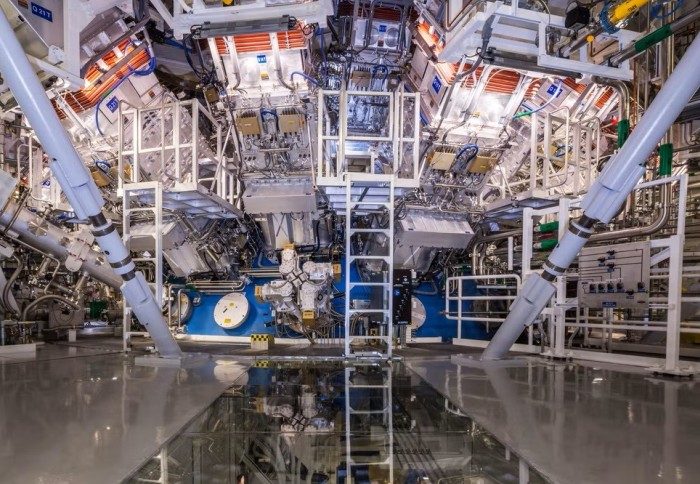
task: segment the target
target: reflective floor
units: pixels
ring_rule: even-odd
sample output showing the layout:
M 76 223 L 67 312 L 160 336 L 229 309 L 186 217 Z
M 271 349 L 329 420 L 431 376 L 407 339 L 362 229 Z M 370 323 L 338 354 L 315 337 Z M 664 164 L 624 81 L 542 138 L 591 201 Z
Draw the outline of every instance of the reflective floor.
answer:
M 89 483 L 117 483 L 132 473 L 151 455 L 214 400 L 244 371 L 245 367 L 233 363 L 204 360 L 196 367 L 185 369 L 136 366 L 133 360 L 106 348 L 79 348 L 66 346 L 46 345 L 38 348 L 36 356 L 22 355 L 3 358 L 0 363 L 0 482 L 28 484 Z
M 519 473 L 529 474 L 529 483 L 545 482 L 513 453 L 508 452 L 493 436 L 459 411 L 402 364 L 349 366 L 336 362 L 258 362 L 212 405 L 138 471 L 128 482 L 197 483 L 296 483 L 466 483 L 519 482 Z
M 264 362 L 231 354 L 236 350 L 225 347 L 198 347 L 213 356 L 191 360 L 184 368 L 141 366 L 119 352 L 117 344 L 81 343 L 77 346 L 49 344 L 37 347 L 36 355 L 9 355 L 0 359 L 0 482 L 28 484 L 145 482 L 178 483 L 280 483 L 514 483 L 700 483 L 700 386 L 694 380 L 682 381 L 655 378 L 631 367 L 610 367 L 596 362 L 554 363 L 532 356 L 484 365 L 464 354 L 450 356 L 445 348 L 411 348 L 403 364 L 345 366 L 342 361 L 308 361 Z
M 527 357 L 485 366 L 464 356 L 456 356 L 451 360 L 410 362 L 409 366 L 502 442 L 518 452 L 532 465 L 553 481 L 558 483 L 633 484 L 656 483 L 700 483 L 700 388 L 694 380 L 673 380 L 657 378 L 630 367 L 612 367 L 590 362 L 551 363 L 539 358 Z

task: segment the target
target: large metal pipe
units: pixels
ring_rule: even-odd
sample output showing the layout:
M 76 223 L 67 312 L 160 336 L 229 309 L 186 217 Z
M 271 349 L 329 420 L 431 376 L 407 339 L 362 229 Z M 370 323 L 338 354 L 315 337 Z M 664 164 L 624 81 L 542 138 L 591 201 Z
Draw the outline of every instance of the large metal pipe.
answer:
M 658 143 L 700 86 L 700 76 L 696 66 L 700 59 L 700 37 L 696 37 L 652 103 L 621 150 L 610 160 L 581 203 L 583 214 L 581 218 L 572 222 L 567 232 L 545 262 L 542 274 L 532 274 L 526 281 L 519 295 L 511 306 L 508 316 L 483 353 L 482 358 L 487 360 L 503 358 L 525 328 L 534 323 L 555 292 L 552 282 L 566 271 L 591 236 L 596 222 L 608 223 L 618 212 L 621 206 L 646 170 L 645 162 Z
M 628 85 L 623 81 L 598 77 L 597 76 L 593 78 L 595 83 L 611 87 L 617 91 L 619 99 L 618 103 L 619 105 L 619 120 L 628 120 L 630 115 L 631 99 Z
M 567 45 L 561 48 L 559 52 L 562 57 L 569 57 L 571 54 L 591 41 L 588 39 L 594 38 L 603 33 L 604 31 L 602 26 L 595 24 L 595 25 L 585 28 L 577 33 L 577 38 Z
M 625 0 L 614 5 L 609 9 L 607 5 L 601 12 L 598 21 L 594 24 L 579 31 L 575 40 L 568 45 L 560 49 L 560 56 L 567 57 L 606 31 L 614 32 L 616 28 L 615 26 L 623 20 L 633 15 L 651 0 Z
M 103 200 L 97 187 L 63 127 L 31 65 L 4 12 L 0 16 L 0 72 L 51 160 L 49 166 L 79 219 L 88 220 L 92 227 L 92 233 L 111 267 L 124 280 L 121 290 L 133 313 L 150 334 L 162 357 L 180 357 L 182 353 L 165 320 L 150 288 L 141 272 L 137 272 L 129 252 L 113 224 L 102 213 Z
M 48 222 L 40 222 L 40 217 L 25 208 L 21 208 L 17 214 L 18 205 L 11 201 L 0 216 L 0 227 L 5 229 L 9 224 L 15 213 L 17 216 L 8 233 L 25 244 L 41 252 L 51 255 L 61 262 L 65 262 L 69 254 L 69 247 L 74 239 L 73 235 Z M 91 248 L 83 254 L 84 259 L 79 271 L 85 271 L 94 279 L 115 288 L 119 288 L 123 282 L 108 264 L 104 255 Z
M 634 227 L 613 231 L 594 233 L 589 240 L 594 242 L 598 242 L 622 239 L 632 237 L 639 237 L 651 235 L 659 231 L 664 228 L 670 219 L 671 209 L 671 187 L 667 184 L 661 186 L 661 205 L 658 213 L 653 222 L 648 225 L 639 227 Z
M 80 309 L 80 306 L 74 302 L 68 299 L 58 295 L 53 294 L 49 294 L 40 297 L 34 300 L 26 306 L 22 312 L 21 321 L 27 321 L 30 311 L 41 304 L 46 301 L 53 300 L 61 302 L 76 310 Z
M 625 61 L 634 58 L 659 42 L 667 38 L 686 27 L 700 18 L 700 8 L 695 10 L 675 21 L 665 25 L 636 41 L 631 45 L 612 56 L 608 60 L 608 64 L 614 67 L 618 66 Z

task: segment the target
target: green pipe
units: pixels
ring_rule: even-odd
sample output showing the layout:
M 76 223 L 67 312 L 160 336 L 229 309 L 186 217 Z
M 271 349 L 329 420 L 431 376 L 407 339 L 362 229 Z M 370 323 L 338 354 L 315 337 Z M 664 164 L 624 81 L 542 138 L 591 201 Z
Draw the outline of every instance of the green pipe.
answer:
M 640 39 L 634 43 L 634 49 L 636 53 L 640 53 L 646 50 L 657 43 L 673 35 L 673 31 L 670 24 L 667 24 L 653 32 Z
M 558 230 L 559 226 L 559 222 L 558 221 L 554 221 L 552 222 L 544 223 L 537 225 L 539 226 L 534 227 L 534 232 L 545 233 L 553 232 Z
M 622 119 L 618 121 L 617 132 L 618 139 L 617 140 L 617 147 L 620 148 L 623 146 L 629 136 L 630 132 L 630 123 L 629 119 Z
M 609 65 L 617 68 L 621 63 L 634 57 L 677 32 L 678 32 L 700 18 L 700 9 L 695 9 L 683 17 L 673 22 L 669 23 L 650 33 L 616 54 L 610 57 L 608 61 Z
M 670 176 L 672 172 L 673 145 L 672 143 L 667 143 L 659 146 L 658 153 L 659 151 L 659 159 L 660 157 L 659 165 L 658 176 Z
M 555 239 L 548 239 L 538 242 L 536 242 L 533 246 L 533 248 L 541 250 L 550 250 L 554 249 L 557 245 L 559 240 Z

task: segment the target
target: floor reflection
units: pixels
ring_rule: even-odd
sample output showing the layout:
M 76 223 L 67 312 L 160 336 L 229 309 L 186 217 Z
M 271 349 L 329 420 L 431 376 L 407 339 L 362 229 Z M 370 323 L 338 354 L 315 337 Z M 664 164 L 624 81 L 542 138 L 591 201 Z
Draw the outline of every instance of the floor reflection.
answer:
M 143 466 L 128 482 L 197 483 L 409 483 L 472 483 L 519 482 L 519 474 L 529 474 L 530 483 L 545 482 L 536 473 L 423 381 L 401 364 L 345 366 L 341 363 L 321 362 L 259 362 L 186 429 Z

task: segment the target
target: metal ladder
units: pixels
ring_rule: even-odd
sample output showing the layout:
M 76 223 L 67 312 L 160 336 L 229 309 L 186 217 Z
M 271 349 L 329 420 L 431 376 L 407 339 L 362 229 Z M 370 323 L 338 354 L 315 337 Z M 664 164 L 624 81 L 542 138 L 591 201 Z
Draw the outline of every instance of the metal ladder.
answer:
M 394 442 L 393 419 L 392 382 L 392 366 L 385 363 L 382 367 L 382 384 L 374 384 L 354 383 L 353 378 L 363 366 L 346 366 L 345 371 L 345 412 L 346 476 L 345 483 L 356 482 L 353 478 L 353 468 L 360 467 L 370 468 L 374 466 L 378 467 L 382 470 L 388 470 L 388 482 L 394 482 Z M 386 433 L 384 437 L 384 458 L 374 460 L 363 454 L 361 449 L 353 454 L 353 441 L 357 442 L 363 438 L 375 438 L 372 434 L 361 433 L 353 426 L 353 422 L 361 421 L 363 416 L 370 419 L 372 415 L 382 415 L 382 422 Z M 357 410 L 353 408 L 352 402 L 368 402 L 373 400 L 365 397 L 366 392 L 377 392 L 382 392 L 382 402 L 381 409 L 373 410 Z M 354 420 L 353 416 L 359 416 Z
M 391 358 L 393 342 L 392 305 L 393 283 L 394 221 L 394 176 L 358 173 L 347 173 L 345 206 L 346 226 L 345 287 L 345 357 L 368 357 Z M 367 234 L 383 234 L 386 238 L 385 244 L 387 253 L 382 255 L 353 254 L 353 235 L 362 233 Z M 359 261 L 380 261 L 382 265 L 382 282 L 366 282 L 353 276 L 352 266 Z M 362 315 L 378 315 L 382 315 L 380 328 L 384 328 L 384 334 L 351 334 L 352 322 Z M 382 209 L 388 217 L 388 228 L 353 228 L 353 217 Z M 381 292 L 380 303 L 367 309 L 351 308 L 353 288 L 365 288 L 372 292 Z M 353 351 L 353 344 L 361 343 L 363 350 Z M 367 351 L 367 346 L 375 345 L 371 351 Z
M 142 182 L 126 184 L 122 190 L 123 206 L 123 233 L 122 238 L 127 249 L 131 250 L 130 243 L 135 236 L 143 237 L 148 236 L 153 236 L 153 250 L 148 251 L 150 257 L 141 257 L 131 259 L 137 264 L 146 262 L 153 267 L 155 280 L 148 283 L 154 293 L 157 304 L 163 305 L 163 247 L 162 243 L 163 223 L 163 188 L 161 182 Z M 124 298 L 123 303 L 123 337 L 124 351 L 129 351 L 131 338 L 135 336 L 149 336 L 148 332 L 131 331 L 131 308 Z M 132 233 L 133 224 L 131 219 L 133 215 L 144 212 L 153 214 L 153 230 L 151 234 L 136 234 Z M 138 202 L 140 206 L 136 208 L 131 207 L 131 201 Z M 153 200 L 145 207 L 143 199 Z

